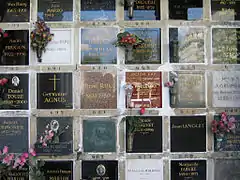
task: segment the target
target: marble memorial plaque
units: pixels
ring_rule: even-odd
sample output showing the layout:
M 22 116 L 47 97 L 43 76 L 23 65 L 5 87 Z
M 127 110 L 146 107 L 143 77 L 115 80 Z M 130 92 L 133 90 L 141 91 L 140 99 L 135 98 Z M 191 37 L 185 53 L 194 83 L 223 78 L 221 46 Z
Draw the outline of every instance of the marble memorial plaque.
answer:
M 27 30 L 10 30 L 5 32 L 9 33 L 8 34 L 8 37 L 3 39 L 0 45 L 0 65 L 28 65 L 29 63 L 29 31 Z M 1 42 L 1 38 L 0 40 Z
M 116 152 L 116 128 L 115 123 L 114 121 L 104 120 L 84 120 L 83 123 L 83 142 L 84 152 Z
M 175 116 L 171 117 L 171 126 L 170 130 L 171 142 L 171 152 L 205 152 L 206 150 L 206 117 L 204 116 Z
M 148 28 L 144 29 L 140 28 L 133 28 L 135 29 L 130 28 L 125 30 L 136 35 L 145 41 L 144 42 L 144 43 L 135 49 L 131 50 L 126 49 L 125 58 L 125 64 L 160 64 L 161 62 L 161 29 L 153 28 Z
M 81 97 L 81 108 L 84 109 L 116 109 L 117 107 L 117 77 L 115 72 L 89 72 L 84 71 L 86 72 L 82 72 L 81 81 L 80 79 Z
M 219 0 L 211 0 L 211 10 L 212 20 L 223 21 L 233 21 L 240 20 L 240 13 L 239 8 L 240 2 L 237 0 L 225 0 L 227 1 Z
M 88 161 L 84 160 L 83 162 L 82 160 L 82 169 L 81 167 L 82 173 L 82 179 L 94 179 L 99 180 L 97 179 L 110 180 L 118 180 L 118 161 L 113 160 L 103 161 Z
M 74 173 L 73 170 L 73 162 L 71 161 L 45 161 L 43 168 L 44 175 L 46 180 L 73 180 Z
M 45 21 L 72 21 L 73 19 L 73 0 L 39 0 L 38 3 L 38 16 Z
M 126 119 L 126 152 L 129 153 L 155 153 L 162 152 L 162 117 L 158 116 L 127 116 Z M 143 142 L 147 142 L 148 143 L 143 143 Z
M 126 180 L 163 180 L 163 161 L 160 159 L 130 159 L 126 160 L 126 168 L 125 172 Z
M 214 150 L 217 151 L 240 151 L 240 115 L 230 115 L 230 117 L 234 117 L 237 122 L 236 123 L 236 132 L 235 134 L 231 133 L 227 133 L 222 140 L 223 141 L 218 141 L 216 135 L 214 138 Z M 214 120 L 218 120 L 218 122 L 221 118 L 220 115 L 216 115 L 215 117 L 214 115 Z
M 68 155 L 72 153 L 73 151 L 73 132 L 72 121 L 73 121 L 71 117 L 38 117 L 37 120 L 37 130 L 38 138 L 39 140 L 42 136 L 43 141 L 42 143 L 38 142 L 35 144 L 35 148 L 38 155 Z M 43 146 L 46 139 L 45 132 L 46 130 L 47 132 L 51 131 L 55 134 L 51 140 L 46 141 L 47 146 Z
M 238 159 L 217 159 L 219 160 L 215 160 L 214 169 L 215 173 L 214 174 L 214 180 L 238 180 L 240 179 L 240 175 L 239 171 L 240 167 L 240 160 Z
M 182 27 L 178 28 L 170 28 L 169 31 L 169 40 L 170 40 L 169 44 L 170 62 L 173 63 L 204 63 L 204 29 L 202 28 L 197 28 Z
M 4 0 L 0 1 L 0 22 L 29 22 L 30 10 L 30 0 Z
M 10 169 L 9 172 L 4 175 L 3 173 L 2 177 L 0 174 L 0 180 L 19 180 L 17 179 L 22 180 L 29 180 L 29 167 L 26 163 L 22 168 L 14 169 Z
M 132 108 L 146 107 L 147 108 L 161 108 L 162 106 L 162 76 L 161 72 L 147 72 L 143 71 L 145 72 L 126 72 L 126 83 L 132 84 L 133 88 L 133 91 L 130 104 Z M 126 106 L 127 108 L 127 103 Z
M 240 72 L 236 71 L 214 71 L 216 72 L 212 72 L 212 97 L 213 97 L 212 102 L 212 106 L 215 107 L 240 107 L 240 90 L 239 92 L 240 84 Z
M 80 15 L 81 21 L 113 21 L 116 19 L 115 8 L 116 4 L 115 0 L 100 0 L 96 1 L 90 0 L 82 0 L 81 3 L 81 10 Z M 101 34 L 100 32 L 99 34 Z
M 207 169 L 206 160 L 172 160 L 171 163 L 171 180 L 207 180 Z
M 10 110 L 25 110 L 29 109 L 29 75 L 27 74 L 0 74 L 0 109 L 3 110 L 9 109 Z
M 46 48 L 46 52 L 44 52 L 42 56 L 42 60 L 41 64 L 70 64 L 72 59 L 72 48 L 71 50 L 72 45 L 71 42 L 72 34 L 71 30 L 65 29 L 51 29 L 51 33 L 55 34 L 53 39 L 48 45 Z
M 240 62 L 240 28 L 213 28 L 212 31 L 212 49 L 213 47 L 212 55 L 213 63 L 216 64 L 239 64 Z
M 172 88 L 169 89 L 171 100 L 171 107 L 178 108 L 176 107 L 183 108 L 201 108 L 205 107 L 205 79 L 204 74 L 199 74 L 185 73 L 179 72 L 178 75 L 178 81 L 176 85 Z
M 0 149 L 3 149 L 4 146 L 8 146 L 9 148 L 9 152 L 14 153 L 19 153 L 28 152 L 28 118 L 26 117 L 0 117 Z
M 73 105 L 72 103 L 73 99 L 72 84 L 72 73 L 38 73 L 37 76 L 37 109 L 72 109 Z
M 169 19 L 193 20 L 197 20 L 202 19 L 203 15 L 203 0 L 169 0 Z
M 116 64 L 117 62 L 117 49 L 113 44 L 117 35 L 117 29 L 115 28 L 87 28 L 85 29 L 81 29 L 80 33 L 81 41 L 81 63 L 84 64 Z
M 160 0 L 152 0 L 148 1 L 142 0 L 137 0 L 139 1 L 135 1 L 133 9 L 133 18 L 129 17 L 128 11 L 128 7 L 126 2 L 125 4 L 124 10 L 124 19 L 127 20 L 160 20 Z

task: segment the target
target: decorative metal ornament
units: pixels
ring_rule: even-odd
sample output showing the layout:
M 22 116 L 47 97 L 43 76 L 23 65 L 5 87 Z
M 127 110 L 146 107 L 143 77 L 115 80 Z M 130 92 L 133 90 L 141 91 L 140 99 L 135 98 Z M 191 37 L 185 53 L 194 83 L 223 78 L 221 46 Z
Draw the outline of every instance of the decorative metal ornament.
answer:
M 58 121 L 56 120 L 52 120 L 50 123 L 50 129 L 56 132 L 59 128 L 59 126 L 60 126 Z
M 101 164 L 97 166 L 96 171 L 99 176 L 104 176 L 106 172 L 106 169 L 104 165 Z
M 126 84 L 124 88 L 125 88 L 125 90 L 127 98 L 127 107 L 130 107 L 131 103 L 131 99 L 133 91 L 133 85 L 128 83 L 129 84 Z
M 128 15 L 129 19 L 132 19 L 133 17 L 134 11 L 133 7 L 134 7 L 135 0 L 127 0 L 128 11 Z

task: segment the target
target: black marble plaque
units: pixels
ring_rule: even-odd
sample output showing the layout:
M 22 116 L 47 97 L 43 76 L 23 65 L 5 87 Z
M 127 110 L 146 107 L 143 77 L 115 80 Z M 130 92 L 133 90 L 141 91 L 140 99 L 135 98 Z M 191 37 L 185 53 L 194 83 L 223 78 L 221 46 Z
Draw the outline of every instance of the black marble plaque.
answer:
M 150 1 L 142 0 L 139 0 L 135 1 L 133 9 L 133 16 L 131 19 L 128 14 L 128 9 L 127 2 L 125 2 L 124 12 L 125 17 L 124 15 L 125 20 L 160 20 L 160 0 L 148 0 Z
M 217 151 L 240 151 L 240 115 L 230 115 L 230 117 L 234 117 L 237 122 L 236 123 L 236 132 L 235 134 L 231 133 L 226 134 L 222 140 L 223 141 L 218 141 L 216 135 L 214 138 L 214 150 Z M 214 120 L 220 121 L 221 117 L 219 116 L 214 116 Z
M 97 179 L 118 180 L 118 161 L 82 161 L 82 179 Z
M 0 109 L 3 110 L 9 109 L 12 110 L 18 109 L 21 110 L 25 110 L 29 109 L 29 75 L 27 74 L 0 74 Z
M 214 180 L 238 180 L 240 179 L 240 175 L 239 171 L 240 167 L 240 160 L 238 159 L 217 159 L 219 160 L 215 160 L 214 171 L 215 171 L 214 176 Z
M 113 21 L 116 19 L 115 8 L 116 4 L 115 0 L 82 0 L 81 3 L 81 10 L 80 15 L 81 21 Z
M 110 120 L 84 120 L 83 123 L 83 142 L 84 152 L 116 152 L 116 126 L 114 121 Z
M 19 153 L 28 152 L 28 118 L 26 117 L 0 117 L 0 149 L 3 149 L 4 146 L 8 146 L 9 148 L 9 152 L 14 153 Z
M 154 117 L 155 116 L 128 116 L 126 120 L 126 143 L 127 153 L 153 153 L 162 152 L 162 117 L 158 116 Z M 147 142 L 148 143 L 143 143 L 143 142 Z
M 73 105 L 72 104 L 72 97 L 73 99 L 72 93 L 73 95 L 72 88 L 72 73 L 38 73 L 37 76 L 37 108 L 40 109 L 72 109 Z
M 38 0 L 38 16 L 45 21 L 72 21 L 73 19 L 73 0 Z
M 202 28 L 188 28 L 183 27 L 179 28 L 170 28 L 169 31 L 169 40 L 170 62 L 173 63 L 204 63 L 204 29 Z
M 0 3 L 0 22 L 27 22 L 29 21 L 30 11 L 30 0 L 1 0 Z
M 169 0 L 169 19 L 173 19 L 190 20 L 195 20 L 202 19 L 203 15 L 203 0 Z
M 170 129 L 171 143 L 171 152 L 205 152 L 206 150 L 206 117 L 204 116 L 178 116 L 174 117 L 171 117 L 171 125 Z
M 45 130 L 54 132 L 54 137 L 48 142 L 47 140 L 47 146 L 43 146 L 43 141 L 42 143 L 38 142 L 35 145 L 37 154 L 42 155 L 67 155 L 72 153 L 73 151 L 73 135 L 72 118 L 70 117 L 40 117 L 38 118 L 37 119 L 37 130 L 38 138 L 39 140 L 42 136 L 44 140 L 45 134 Z
M 87 29 L 82 29 L 80 33 L 81 33 L 81 63 L 84 64 L 116 64 L 117 62 L 117 49 L 113 44 L 114 41 L 117 35 L 117 29 L 115 28 L 85 28 Z
M 73 180 L 73 162 L 71 161 L 45 161 L 45 163 L 43 167 L 44 177 L 45 175 L 45 180 Z
M 212 20 L 229 21 L 240 20 L 240 13 L 239 8 L 240 2 L 237 0 L 225 0 L 227 1 L 219 0 L 211 0 L 211 10 Z
M 212 53 L 213 63 L 218 64 L 239 64 L 240 62 L 240 28 L 213 28 L 212 31 L 212 46 L 213 50 Z
M 22 168 L 12 169 L 10 169 L 8 173 L 7 173 L 2 176 L 1 177 L 1 172 L 0 175 L 0 180 L 19 180 L 17 179 L 22 180 L 28 180 L 29 178 L 29 168 L 27 164 L 25 164 Z
M 138 28 L 133 28 L 135 29 L 130 28 L 125 30 L 136 35 L 145 41 L 144 42 L 144 43 L 136 48 L 136 49 L 131 50 L 126 49 L 125 58 L 125 64 L 160 64 L 161 62 L 161 29 L 153 28 L 144 28 L 146 29 Z M 130 51 L 131 51 L 131 53 L 127 52 Z
M 172 160 L 171 163 L 171 180 L 207 180 L 207 173 L 206 160 Z
M 28 65 L 29 63 L 29 31 L 27 30 L 10 30 L 5 32 L 8 33 L 8 37 L 3 39 L 2 42 L 0 39 L 0 65 Z

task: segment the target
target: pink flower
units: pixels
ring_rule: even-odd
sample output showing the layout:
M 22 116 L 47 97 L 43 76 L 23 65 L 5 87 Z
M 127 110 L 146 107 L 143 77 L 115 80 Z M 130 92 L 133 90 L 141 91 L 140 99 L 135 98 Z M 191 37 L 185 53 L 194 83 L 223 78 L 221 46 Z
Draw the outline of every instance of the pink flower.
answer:
M 15 162 L 13 166 L 11 166 L 15 169 L 16 167 L 17 169 L 18 163 Z
M 51 139 L 54 135 L 54 133 L 51 129 L 49 132 L 49 136 Z
M 8 37 L 8 33 L 4 33 L 4 35 L 3 35 L 5 38 Z
M 30 157 L 29 156 L 28 153 L 23 153 L 22 156 L 26 158 Z
M 47 146 L 46 142 L 43 142 L 42 145 L 43 147 L 47 147 Z
M 12 161 L 14 157 L 14 154 L 9 154 L 9 160 Z
M 8 152 L 8 147 L 6 146 L 4 146 L 3 150 L 3 154 L 7 154 Z
M 10 164 L 11 161 L 10 160 L 9 156 L 7 156 L 1 161 L 5 164 Z
M 21 162 L 25 163 L 26 162 L 26 158 L 23 156 L 20 157 Z
M 7 78 L 3 78 L 2 81 L 5 85 L 8 81 L 8 79 Z
M 170 82 L 168 82 L 164 84 L 166 88 L 167 87 L 171 87 L 175 84 L 174 83 L 169 81 Z
M 36 156 L 36 153 L 34 149 L 32 148 L 30 148 L 30 153 L 32 156 Z
M 18 157 L 15 161 L 15 163 L 19 164 L 21 161 L 22 160 Z
M 226 112 L 222 112 L 221 115 L 222 119 L 224 117 L 227 117 L 227 113 Z

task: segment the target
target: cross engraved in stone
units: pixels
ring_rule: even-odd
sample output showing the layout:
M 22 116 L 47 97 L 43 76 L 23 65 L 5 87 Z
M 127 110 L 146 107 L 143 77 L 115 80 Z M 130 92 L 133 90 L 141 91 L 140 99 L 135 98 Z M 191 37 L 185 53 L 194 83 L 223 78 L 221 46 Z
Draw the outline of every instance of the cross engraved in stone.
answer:
M 54 77 L 49 79 L 49 80 L 54 81 L 54 89 L 52 90 L 56 91 L 56 82 L 60 80 L 61 79 L 57 79 L 56 76 L 56 74 L 54 74 Z

